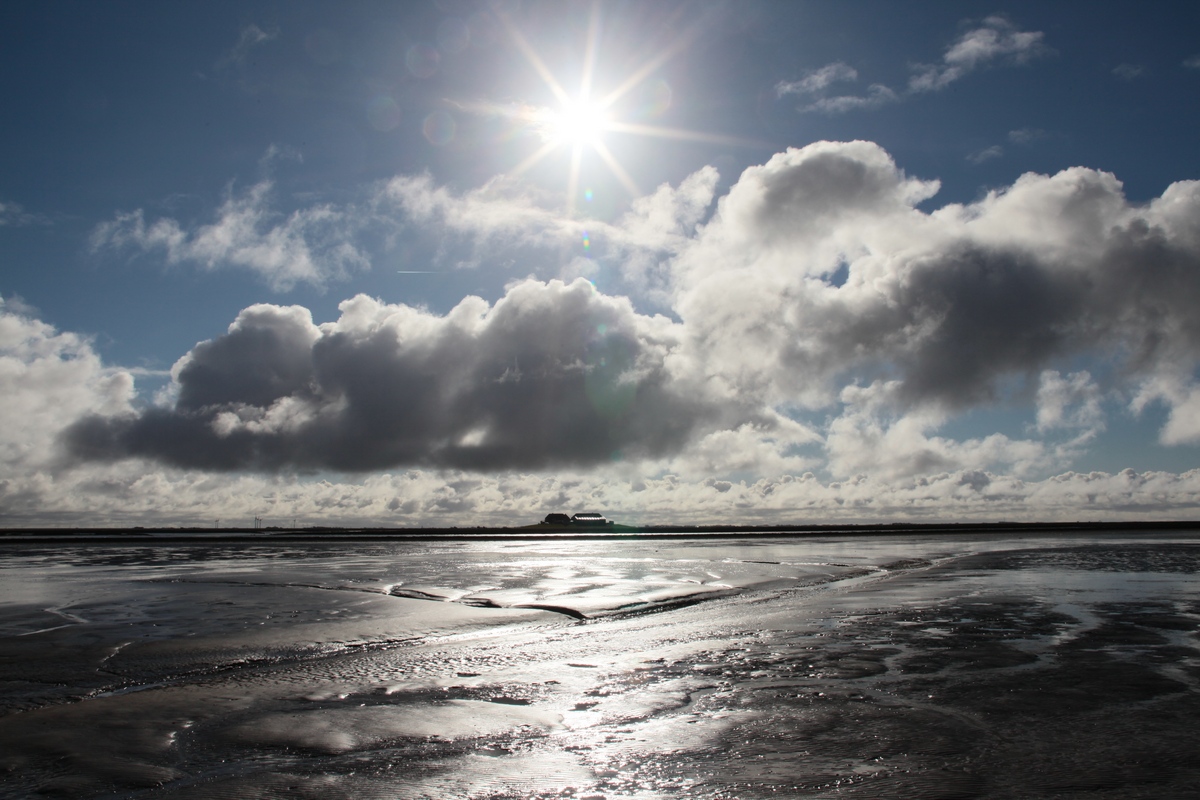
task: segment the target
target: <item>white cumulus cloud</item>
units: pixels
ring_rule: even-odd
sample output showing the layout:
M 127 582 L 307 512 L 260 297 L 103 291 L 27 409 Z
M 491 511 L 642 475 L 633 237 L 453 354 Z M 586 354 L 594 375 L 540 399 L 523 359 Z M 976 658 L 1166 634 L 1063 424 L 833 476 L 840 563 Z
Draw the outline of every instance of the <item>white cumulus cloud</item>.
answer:
M 24 304 L 0 298 L 0 417 L 5 421 L 0 427 L 0 474 L 8 477 L 27 470 L 48 469 L 58 461 L 57 438 L 67 424 L 85 414 L 111 415 L 129 412 L 133 393 L 133 377 L 127 371 L 105 367 L 87 338 L 71 332 L 61 332 L 36 318 Z
M 340 513 L 455 520 L 518 514 L 518 507 L 603 506 L 638 516 L 683 507 L 723 518 L 786 513 L 788 509 L 918 518 L 947 508 L 964 517 L 1054 516 L 1075 509 L 1188 509 L 1196 475 L 1070 473 L 1071 460 L 1104 428 L 1103 397 L 1133 397 L 1134 412 L 1155 401 L 1168 407 L 1160 442 L 1176 446 L 1200 442 L 1200 317 L 1200 182 L 1181 180 L 1147 203 L 1131 203 L 1115 175 L 1079 166 L 1049 176 L 1030 173 L 969 203 L 934 204 L 938 182 L 909 175 L 872 142 L 820 142 L 783 152 L 748 170 L 720 197 L 711 167 L 635 202 L 627 217 L 596 227 L 631 264 L 629 274 L 657 290 L 670 316 L 641 311 L 630 298 L 600 293 L 585 281 L 516 281 L 494 302 L 468 296 L 446 314 L 363 296 L 344 301 L 337 320 L 318 323 L 304 307 L 263 304 L 244 309 L 225 332 L 185 353 L 172 369 L 172 391 L 155 406 L 133 406 L 130 372 L 102 366 L 84 339 L 55 332 L 25 312 L 9 314 L 8 374 L 37 373 L 42 379 L 12 378 L 9 406 L 32 426 L 5 445 L 10 464 L 59 464 L 31 471 L 9 468 L 8 503 L 20 505 L 22 496 L 58 497 L 69 484 L 85 496 L 139 498 L 175 491 L 180 509 L 201 513 L 243 479 L 288 489 L 284 506 L 323 520 Z M 393 180 L 377 200 L 404 222 L 472 238 L 511 238 L 551 252 L 581 222 L 531 201 L 506 204 L 499 191 L 455 194 L 419 177 Z M 949 434 L 951 421 L 1002 405 L 1025 407 L 1035 439 L 997 433 Z M 101 240 L 119 244 L 125 235 L 180 254 L 219 236 L 143 222 L 107 230 Z M 384 472 L 396 475 L 320 482 L 290 475 Z M 135 464 L 158 464 L 159 479 L 134 480 Z M 50 457 L 57 442 L 74 461 L 71 471 Z M 198 488 L 206 473 L 220 489 L 206 499 Z

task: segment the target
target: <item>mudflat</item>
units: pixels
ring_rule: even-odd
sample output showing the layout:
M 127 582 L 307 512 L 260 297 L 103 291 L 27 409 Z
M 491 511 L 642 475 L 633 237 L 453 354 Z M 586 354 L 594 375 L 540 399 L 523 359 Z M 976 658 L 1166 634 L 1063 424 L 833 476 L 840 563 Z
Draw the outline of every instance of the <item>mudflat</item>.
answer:
M 1194 723 L 1200 708 L 1200 533 L 1150 530 L 1069 534 L 616 540 L 55 543 L 5 543 L 0 554 L 0 797 L 726 798 L 793 797 L 997 798 L 1194 796 L 1200 789 L 1200 730 Z

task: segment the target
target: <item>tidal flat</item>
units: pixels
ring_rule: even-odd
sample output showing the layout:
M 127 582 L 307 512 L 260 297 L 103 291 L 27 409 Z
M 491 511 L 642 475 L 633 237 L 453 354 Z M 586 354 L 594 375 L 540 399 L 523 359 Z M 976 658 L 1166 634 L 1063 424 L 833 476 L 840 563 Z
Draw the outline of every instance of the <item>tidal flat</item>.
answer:
M 1116 533 L 762 537 L 712 536 L 694 539 L 365 541 L 5 542 L 0 548 L 0 798 L 693 798 L 1149 798 L 1200 796 L 1200 532 L 1148 530 Z

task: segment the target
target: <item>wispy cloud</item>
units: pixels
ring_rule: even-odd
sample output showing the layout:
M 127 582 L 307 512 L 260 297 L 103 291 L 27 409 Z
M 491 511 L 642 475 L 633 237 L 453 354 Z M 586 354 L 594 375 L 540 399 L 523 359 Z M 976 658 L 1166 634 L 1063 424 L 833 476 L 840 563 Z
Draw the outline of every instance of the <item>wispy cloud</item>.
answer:
M 807 73 L 798 81 L 780 81 L 775 88 L 777 96 L 798 95 L 809 98 L 809 102 L 798 109 L 803 112 L 818 112 L 830 114 L 839 114 L 854 110 L 874 108 L 898 101 L 899 97 L 889 88 L 881 84 L 870 84 L 865 95 L 830 95 L 827 90 L 836 83 L 857 81 L 858 71 L 843 62 L 835 62 Z
M 866 95 L 843 95 L 819 98 L 802 110 L 823 112 L 833 114 L 844 113 L 848 111 L 857 110 L 873 109 L 899 101 L 899 96 L 891 89 L 881 84 L 873 84 L 868 87 Z
M 833 114 L 876 108 L 900 101 L 909 95 L 940 90 L 978 69 L 993 63 L 1021 64 L 1053 51 L 1044 44 L 1044 33 L 1034 31 L 1021 31 L 1003 17 L 993 16 L 985 19 L 981 25 L 964 34 L 946 50 L 939 64 L 915 64 L 906 92 L 902 94 L 881 83 L 871 83 L 863 94 L 835 94 L 830 89 L 837 84 L 858 81 L 859 73 L 855 68 L 843 62 L 834 62 L 807 72 L 799 80 L 782 80 L 775 85 L 777 97 L 796 95 L 809 100 L 797 110 Z
M 946 50 L 939 64 L 914 66 L 915 74 L 909 79 L 909 90 L 913 92 L 938 91 L 978 69 L 991 63 L 1006 61 L 1017 65 L 1051 52 L 1044 42 L 1044 33 L 1035 31 L 1021 31 L 1004 17 L 992 16 L 985 19 L 982 25 L 967 32 Z
M 251 51 L 256 47 L 277 38 L 280 31 L 276 28 L 263 29 L 256 24 L 251 23 L 242 27 L 239 32 L 237 42 L 217 62 L 218 69 L 233 65 L 240 66 L 244 64 Z
M 559 241 L 576 238 L 585 226 L 582 222 L 569 220 L 560 210 L 538 203 L 537 199 L 513 183 L 498 179 L 478 189 L 457 193 L 436 184 L 431 175 L 427 174 L 397 176 L 386 183 L 379 194 L 379 200 L 398 207 L 408 219 L 422 225 L 433 223 L 461 233 L 469 233 L 482 239 L 515 238 L 530 241 Z
M 1004 153 L 1004 148 L 998 145 L 994 145 L 968 155 L 967 160 L 977 165 L 996 158 L 1002 157 Z
M 368 268 L 369 260 L 356 244 L 354 238 L 369 218 L 356 210 L 319 204 L 284 214 L 274 210 L 271 203 L 272 183 L 264 180 L 239 194 L 229 190 L 212 223 L 186 227 L 174 218 L 160 218 L 148 223 L 143 209 L 123 213 L 93 229 L 90 239 L 92 251 L 131 248 L 150 253 L 162 252 L 168 264 L 193 263 L 209 270 L 231 267 L 254 271 L 276 290 L 287 290 L 302 282 L 317 285 L 345 276 L 350 270 Z
M 1036 430 L 1042 433 L 1064 428 L 1084 429 L 1089 436 L 1104 428 L 1104 413 L 1101 406 L 1102 394 L 1089 372 L 1081 371 L 1063 376 L 1058 370 L 1046 370 L 1041 373 L 1037 393 Z
M 816 94 L 822 92 L 833 83 L 840 82 L 856 81 L 858 77 L 857 70 L 842 62 L 834 62 L 818 69 L 810 71 L 797 81 L 780 81 L 776 87 L 776 94 L 781 97 L 788 94 Z
M 52 225 L 52 219 L 47 215 L 28 212 L 20 204 L 0 201 L 0 227 L 21 227 L 37 225 Z
M 458 193 L 435 183 L 430 175 L 399 176 L 384 184 L 373 203 L 417 228 L 452 231 L 456 243 L 478 252 L 489 251 L 493 256 L 502 249 L 534 248 L 560 256 L 565 251 L 578 248 L 586 233 L 591 255 L 618 261 L 622 275 L 645 295 L 661 299 L 666 280 L 664 265 L 670 257 L 685 249 L 711 208 L 719 176 L 713 167 L 704 167 L 675 186 L 661 185 L 655 191 L 634 200 L 628 212 L 612 222 L 576 217 L 504 180 L 496 180 L 478 189 Z M 573 271 L 577 265 L 569 264 L 545 277 L 575 278 L 581 273 Z
M 1141 64 L 1125 63 L 1121 63 L 1112 70 L 1112 74 L 1121 79 L 1128 82 L 1149 74 L 1149 68 Z
M 1033 128 L 1023 128 L 1009 131 L 1007 137 L 1009 142 L 1020 145 L 1026 145 L 1050 137 L 1049 133 L 1041 129 Z

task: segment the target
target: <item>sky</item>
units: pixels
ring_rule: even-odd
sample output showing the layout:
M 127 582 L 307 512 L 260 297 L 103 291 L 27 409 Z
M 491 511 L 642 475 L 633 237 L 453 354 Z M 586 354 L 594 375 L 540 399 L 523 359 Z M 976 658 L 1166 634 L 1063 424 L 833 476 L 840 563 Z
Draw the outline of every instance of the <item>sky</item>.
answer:
M 307 525 L 458 526 L 529 524 L 552 512 L 598 511 L 627 524 L 1166 519 L 1200 519 L 1200 5 L 1178 2 L 536 2 L 532 0 L 430 0 L 426 2 L 49 2 L 0 6 L 0 375 L 0 526 Z

